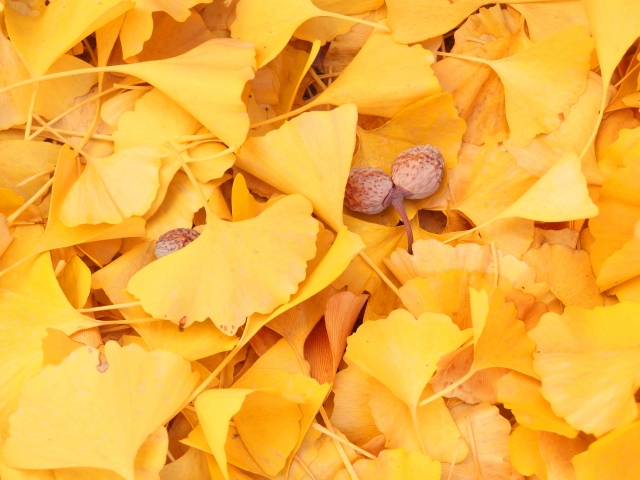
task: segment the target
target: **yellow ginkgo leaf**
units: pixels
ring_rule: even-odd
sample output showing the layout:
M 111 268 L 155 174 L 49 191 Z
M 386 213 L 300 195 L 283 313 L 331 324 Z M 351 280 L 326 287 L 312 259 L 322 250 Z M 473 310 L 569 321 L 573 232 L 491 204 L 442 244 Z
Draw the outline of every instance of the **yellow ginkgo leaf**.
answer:
M 0 432 L 6 433 L 8 416 L 17 408 L 19 392 L 25 381 L 41 370 L 43 360 L 42 341 L 47 335 L 47 328 L 55 328 L 69 335 L 77 331 L 95 326 L 95 322 L 76 312 L 75 308 L 67 301 L 55 277 L 49 254 L 45 253 L 26 261 L 0 277 L 0 343 L 2 353 L 0 362 L 3 366 L 0 381 Z M 22 259 L 35 250 L 42 237 L 42 229 L 36 225 L 25 227 L 16 227 L 13 233 L 14 239 L 0 259 L 0 272 Z M 29 322 L 19 321 L 27 314 L 33 319 Z
M 498 400 L 515 415 L 519 424 L 535 430 L 551 431 L 571 438 L 575 437 L 578 432 L 567 424 L 563 419 L 554 414 L 549 404 L 540 393 L 541 382 L 535 379 L 514 371 L 513 371 L 498 380 Z
M 319 95 L 304 108 L 323 104 L 340 105 L 352 103 L 357 105 L 359 113 L 391 118 L 409 106 L 427 97 L 441 93 L 441 89 L 431 67 L 434 60 L 433 54 L 419 45 L 407 46 L 396 43 L 389 33 L 375 31 L 369 37 L 358 54 L 344 71 Z M 397 88 L 398 84 L 404 85 L 402 89 Z
M 12 241 L 13 237 L 10 232 L 7 224 L 5 215 L 0 212 L 0 256 L 2 256 L 5 251 Z
M 205 479 L 209 478 L 209 470 L 207 464 L 206 454 L 200 450 L 192 447 L 187 450 L 187 452 L 175 461 L 165 465 L 160 472 L 160 480 L 189 480 L 195 478 L 201 478 Z
M 570 107 L 568 114 L 560 124 L 559 128 L 549 133 L 536 136 L 529 145 L 522 147 L 517 146 L 513 140 L 508 139 L 503 143 L 508 152 L 516 158 L 518 165 L 532 175 L 540 177 L 552 167 L 556 160 L 568 153 L 580 154 L 587 144 L 597 120 L 599 108 L 602 96 L 602 78 L 590 71 L 585 92 L 579 97 L 578 102 Z M 582 171 L 590 184 L 602 184 L 603 176 L 596 163 L 595 147 L 591 145 L 582 159 Z M 551 3 L 529 4 L 533 7 L 552 5 L 570 5 L 574 3 L 581 7 L 579 2 L 549 2 Z
M 257 65 L 260 68 L 277 56 L 291 38 L 295 30 L 306 21 L 315 17 L 325 16 L 345 20 L 351 20 L 352 18 L 335 12 L 322 10 L 310 0 L 298 0 L 285 2 L 277 0 L 267 3 L 256 0 L 243 0 L 236 6 L 236 17 L 230 28 L 232 37 L 255 44 Z M 377 25 L 381 28 L 388 28 L 381 25 Z M 352 21 L 360 21 L 356 17 Z
M 83 96 L 88 93 L 92 86 L 98 82 L 98 77 L 96 73 L 91 74 L 77 75 L 73 77 L 53 80 L 44 83 L 39 86 L 33 111 L 46 118 L 51 119 L 66 111 L 74 105 L 74 98 Z M 92 67 L 92 65 L 80 59 L 70 55 L 63 55 L 47 70 L 46 74 L 52 74 L 72 70 L 78 70 Z
M 514 55 L 500 60 L 488 62 L 500 77 L 505 88 L 506 114 L 511 133 L 510 138 L 516 145 L 525 146 L 539 133 L 547 133 L 558 128 L 560 124 L 558 111 L 568 115 L 569 107 L 576 103 L 587 87 L 587 74 L 590 69 L 590 53 L 593 48 L 593 42 L 581 26 L 573 26 L 560 31 Z
M 594 39 L 604 83 L 608 85 L 618 63 L 627 50 L 640 34 L 640 4 L 629 4 L 623 0 L 613 0 L 605 2 L 601 0 L 584 0 L 583 3 Z
M 350 232 L 346 227 L 342 227 L 338 232 L 333 243 L 326 247 L 318 243 L 318 255 L 307 265 L 307 275 L 305 279 L 300 285 L 296 293 L 289 302 L 279 307 L 270 314 L 254 314 L 248 318 L 241 340 L 241 344 L 245 344 L 265 325 L 272 319 L 307 300 L 331 284 L 347 267 L 352 260 L 365 247 L 359 236 Z
M 633 302 L 624 302 L 610 307 L 597 307 L 592 310 L 576 307 L 567 307 L 563 315 L 551 313 L 544 315 L 537 326 L 529 332 L 529 336 L 536 342 L 537 352 L 534 356 L 534 368 L 542 380 L 541 393 L 550 404 L 555 414 L 565 419 L 573 428 L 598 435 L 631 422 L 637 417 L 637 407 L 633 395 L 640 383 L 640 305 Z
M 438 361 L 443 355 L 456 349 L 473 334 L 470 330 L 461 331 L 447 316 L 440 314 L 425 314 L 416 320 L 410 313 L 404 310 L 395 310 L 384 320 L 367 322 L 360 326 L 355 334 L 349 337 L 345 359 L 349 362 L 355 364 L 388 388 L 411 409 L 415 409 L 424 388 L 436 370 Z
M 190 9 L 197 4 L 197 0 L 174 0 L 170 1 L 152 0 L 137 0 L 134 7 L 130 10 L 126 12 L 119 35 L 120 42 L 122 47 L 122 55 L 124 59 L 129 59 L 142 51 L 144 43 L 151 38 L 153 32 L 154 22 L 152 14 L 155 12 L 166 12 L 174 19 L 179 22 L 185 22 L 190 16 Z
M 394 38 L 401 43 L 414 43 L 446 33 L 457 26 L 480 7 L 491 2 L 484 0 L 459 0 L 452 3 L 448 0 L 387 0 L 388 13 L 388 21 L 393 33 Z M 507 0 L 502 3 L 527 3 L 534 0 L 515 1 Z
M 317 215 L 336 231 L 342 226 L 342 214 L 344 194 L 355 144 L 355 134 L 357 118 L 357 109 L 352 105 L 346 105 L 329 112 L 311 112 L 303 114 L 264 136 L 251 138 L 245 142 L 238 154 L 236 165 L 287 194 L 300 193 L 304 195 L 310 200 Z
M 510 255 L 505 255 L 497 248 L 494 253 L 489 245 L 460 244 L 455 247 L 430 239 L 416 242 L 413 256 L 398 248 L 384 263 L 405 286 L 401 290 L 403 301 L 412 298 L 425 304 L 420 307 L 406 307 L 418 315 L 427 311 L 437 311 L 457 318 L 456 322 L 462 329 L 471 325 L 469 316 L 461 313 L 462 307 L 468 304 L 468 292 L 458 293 L 449 290 L 459 289 L 467 280 L 451 270 L 461 270 L 471 273 L 482 273 L 486 280 L 495 279 L 497 269 L 498 277 L 497 285 L 508 295 L 509 301 L 516 301 L 511 293 L 512 289 L 519 290 L 523 293 L 533 295 L 538 302 L 542 302 L 553 311 L 561 311 L 561 305 L 550 292 L 548 285 L 536 282 L 536 272 L 532 267 Z M 444 310 L 423 310 L 423 308 L 434 307 L 441 305 Z M 410 289 L 408 283 L 413 279 L 417 279 Z M 524 319 L 518 306 L 518 318 Z M 423 278 L 427 282 L 418 282 L 417 277 Z M 422 292 L 423 286 L 432 292 Z M 439 300 L 433 296 L 441 296 Z M 421 290 L 416 293 L 416 287 Z
M 566 2 L 549 2 L 515 3 L 511 6 L 525 17 L 530 37 L 532 41 L 537 42 L 570 25 L 575 24 L 582 26 L 587 34 L 590 28 L 585 9 L 581 2 L 571 1 Z
M 497 407 L 484 402 L 476 405 L 459 404 L 451 409 L 451 413 L 465 441 L 472 451 L 462 462 L 451 465 L 447 463 L 442 463 L 442 474 L 445 479 L 449 475 L 452 480 L 468 480 L 474 478 L 513 478 L 514 470 L 512 465 L 508 463 L 508 439 L 511 428 L 509 421 L 501 415 Z
M 344 463 L 336 447 L 334 439 L 314 429 L 309 429 L 301 446 L 295 453 L 296 461 L 292 462 L 288 478 L 292 480 L 302 480 L 311 472 L 315 478 L 321 478 L 325 475 L 329 478 L 331 478 L 344 468 Z M 352 463 L 361 458 L 351 447 L 345 444 L 343 447 L 347 459 Z M 346 438 L 340 432 L 336 431 L 336 435 L 342 438 Z
M 25 123 L 27 119 L 32 91 L 32 87 L 22 87 L 7 92 L 0 97 L 0 107 L 2 107 L 3 113 L 0 123 L 0 128 L 5 129 Z M 29 72 L 23 63 L 13 43 L 3 35 L 0 39 L 0 61 L 3 65 L 2 74 L 0 74 L 0 88 L 8 86 L 27 79 L 30 77 Z
M 3 454 L 6 462 L 15 468 L 66 468 L 81 467 L 102 468 L 112 470 L 128 480 L 134 480 L 134 463 L 136 454 L 149 435 L 166 422 L 194 388 L 199 375 L 191 372 L 189 363 L 177 355 L 163 351 L 147 352 L 135 345 L 120 348 L 116 342 L 106 342 L 105 354 L 108 367 L 104 372 L 97 369 L 99 352 L 90 348 L 76 349 L 58 366 L 49 366 L 24 386 L 21 393 L 21 410 L 11 417 L 10 435 L 4 445 Z M 85 427 L 90 423 L 102 432 L 99 437 Z M 30 434 L 35 429 L 46 434 L 34 440 Z M 157 402 L 158 398 L 164 399 L 152 409 L 147 407 Z M 104 448 L 105 440 L 111 445 L 109 449 Z M 43 404 L 42 395 L 47 396 L 47 402 Z M 70 377 L 77 381 L 73 382 L 65 381 Z
M 352 167 L 366 167 L 371 166 L 380 168 L 390 175 L 391 171 L 391 165 L 399 153 L 408 148 L 418 145 L 428 144 L 436 146 L 442 152 L 446 168 L 451 168 L 458 164 L 457 158 L 465 128 L 464 121 L 458 117 L 458 113 L 453 104 L 452 96 L 446 92 L 426 98 L 406 108 L 384 125 L 373 130 L 365 130 L 358 127 L 359 149 L 353 160 Z
M 62 274 L 58 279 L 61 288 L 70 304 L 76 309 L 84 307 L 90 293 L 91 283 L 91 272 L 86 264 L 75 254 L 66 266 Z
M 46 175 L 38 177 L 23 185 L 19 185 L 22 181 L 42 172 L 51 171 L 55 168 L 61 147 L 48 142 L 41 142 L 18 140 L 0 141 L 0 169 L 3 173 L 0 177 L 0 188 L 6 188 L 25 198 L 31 198 L 48 180 Z
M 311 426 L 323 402 L 329 393 L 330 387 L 328 383 L 320 385 L 313 379 L 301 374 L 292 374 L 278 369 L 260 368 L 257 364 L 235 383 L 233 387 L 259 389 L 277 389 L 283 397 L 296 401 L 302 415 L 299 421 L 299 433 L 293 447 L 292 454 L 286 458 L 285 467 L 285 474 L 293 459 L 293 455 L 300 446 L 308 430 Z M 261 442 L 260 433 L 252 432 L 252 441 L 257 452 L 261 449 L 260 442 Z
M 334 408 L 331 415 L 332 425 L 348 437 L 350 441 L 359 446 L 363 445 L 377 436 L 381 433 L 376 424 L 371 412 L 369 404 L 378 381 L 358 367 L 354 363 L 346 368 L 339 371 L 335 378 L 332 390 L 334 394 Z
M 224 446 L 226 441 L 230 420 L 241 408 L 246 397 L 254 392 L 248 389 L 230 388 L 228 389 L 218 389 L 205 391 L 197 397 L 194 403 L 198 417 L 200 430 L 205 437 L 210 451 L 215 457 L 218 464 L 220 465 L 225 478 L 229 477 L 226 467 L 227 463 L 227 457 Z M 190 441 L 190 446 L 194 446 Z M 191 433 L 189 436 L 191 441 Z
M 394 450 L 383 450 L 376 460 L 359 460 L 352 466 L 359 478 L 364 478 L 374 480 L 402 480 L 412 478 L 424 480 L 436 480 L 440 479 L 441 468 L 439 463 L 430 459 L 427 455 L 417 452 L 407 453 L 401 449 Z M 334 480 L 347 480 L 351 478 L 347 471 L 343 470 L 334 477 Z
M 407 453 L 420 452 L 437 461 L 450 461 L 455 457 L 456 462 L 462 461 L 470 451 L 462 441 L 461 434 L 442 398 L 415 410 L 415 416 L 407 405 L 382 384 L 378 383 L 373 390 L 369 406 L 376 425 L 385 436 L 385 448 L 403 448 Z M 426 396 L 433 394 L 432 388 L 428 385 L 424 392 Z
M 577 306 L 588 308 L 604 305 L 604 298 L 599 292 L 589 259 L 589 255 L 584 250 L 575 250 L 563 245 L 545 243 L 539 248 L 531 248 L 521 259 L 536 269 L 538 281 L 547 283 L 552 293 L 566 305 Z
M 502 212 L 511 205 L 535 183 L 535 178 L 517 165 L 516 159 L 508 153 L 498 149 L 495 141 L 490 141 L 485 146 L 482 151 L 475 159 L 471 170 L 468 189 L 462 200 L 453 207 L 461 212 L 477 225 L 483 225 Z M 522 220 L 516 225 L 504 232 L 495 229 L 505 225 L 509 220 L 503 218 L 497 222 L 480 229 L 480 234 L 488 244 L 493 240 L 498 248 L 519 258 L 528 249 L 533 237 L 533 222 Z
M 538 377 L 533 369 L 533 353 L 536 345 L 528 338 L 524 322 L 517 319 L 516 309 L 513 303 L 505 301 L 505 296 L 501 289 L 487 286 L 483 279 L 476 279 L 476 285 L 469 288 L 470 296 L 470 305 L 473 324 L 474 348 L 473 362 L 467 373 L 438 392 L 419 403 L 423 405 L 450 392 L 469 379 L 476 372 L 484 369 L 501 367 L 512 369 L 533 377 Z
M 502 218 L 517 217 L 548 222 L 554 222 L 593 217 L 598 214 L 598 209 L 591 200 L 588 193 L 585 176 L 581 173 L 580 162 L 575 154 L 569 154 L 559 160 L 528 190 L 517 200 L 496 218 Z
M 44 236 L 37 251 L 43 251 L 75 245 L 87 242 L 120 238 L 144 236 L 144 220 L 139 217 L 131 217 L 116 225 L 107 224 L 89 225 L 81 225 L 74 227 L 68 227 L 60 220 L 60 212 L 68 193 L 79 177 L 75 155 L 68 145 L 60 150 L 52 187 L 52 195 L 48 220 Z
M 249 119 L 241 95 L 246 83 L 254 77 L 255 60 L 253 47 L 247 43 L 225 38 L 218 38 L 203 43 L 189 52 L 169 59 L 114 66 L 109 69 L 138 77 L 150 83 L 168 96 L 192 115 L 210 131 L 228 145 L 240 146 L 245 139 L 249 126 Z M 199 92 L 194 97 L 193 92 Z
M 388 227 L 360 220 L 344 214 L 344 221 L 349 230 L 358 235 L 366 245 L 365 250 L 366 254 L 383 273 L 387 275 L 389 271 L 382 260 L 397 249 L 406 249 L 407 238 L 404 227 Z M 360 257 L 356 257 L 347 268 L 333 283 L 334 288 L 341 288 L 346 285 L 350 291 L 359 294 L 366 290 L 373 295 L 368 304 L 377 312 L 384 316 L 390 311 L 380 311 L 385 298 L 392 298 L 396 295 L 376 272 Z
M 142 216 L 150 207 L 156 195 L 159 185 L 158 175 L 161 164 L 159 151 L 152 147 L 134 147 L 114 154 L 108 157 L 87 159 L 87 165 L 83 173 L 69 190 L 60 210 L 60 219 L 67 227 L 75 227 L 82 224 L 94 225 L 104 223 L 117 224 L 133 216 Z
M 624 478 L 637 478 L 640 474 L 640 422 L 635 422 L 628 425 L 618 428 L 590 445 L 587 451 L 575 456 L 572 460 L 577 480 L 614 480 Z
M 292 195 L 276 203 L 256 218 L 236 223 L 230 223 L 211 217 L 200 237 L 184 248 L 145 267 L 132 277 L 128 285 L 129 292 L 141 300 L 143 308 L 155 318 L 166 319 L 184 326 L 210 318 L 226 335 L 233 335 L 251 313 L 268 313 L 287 301 L 304 278 L 306 262 L 314 256 L 318 222 L 311 217 L 311 205 L 302 195 Z
M 148 436 L 138 450 L 134 462 L 134 480 L 141 480 L 153 475 L 157 475 L 164 465 L 166 460 L 168 441 L 168 434 L 165 426 L 160 426 Z M 55 480 L 118 480 L 122 477 L 113 471 L 109 470 L 92 468 L 63 468 L 59 469 L 55 469 Z
M 536 475 L 540 478 L 547 479 L 547 472 L 545 463 L 540 452 L 538 440 L 538 432 L 530 429 L 523 425 L 517 425 L 509 435 L 508 446 L 510 461 L 519 472 L 524 475 Z
M 595 239 L 590 249 L 591 260 L 595 272 L 598 277 L 597 283 L 601 290 L 605 290 L 623 282 L 637 277 L 638 273 L 637 261 L 635 254 L 640 233 L 640 197 L 635 186 L 640 176 L 640 156 L 624 157 L 625 167 L 618 169 L 606 178 L 600 191 L 600 197 L 597 202 L 600 213 L 590 221 L 589 228 Z
M 117 129 L 113 134 L 115 152 L 134 147 L 147 145 L 161 147 L 166 141 L 173 140 L 176 136 L 193 135 L 198 131 L 202 124 L 192 115 L 168 96 L 158 89 L 154 88 L 143 95 L 140 99 L 136 101 L 134 109 L 121 114 L 117 121 Z
M 20 54 L 33 77 L 43 75 L 57 59 L 92 32 L 114 19 L 133 7 L 135 3 L 131 1 L 115 0 L 109 0 L 97 5 L 89 0 L 66 0 L 57 4 L 48 5 L 40 15 L 36 16 L 23 15 L 11 8 L 5 10 L 5 19 L 8 32 L 12 42 Z

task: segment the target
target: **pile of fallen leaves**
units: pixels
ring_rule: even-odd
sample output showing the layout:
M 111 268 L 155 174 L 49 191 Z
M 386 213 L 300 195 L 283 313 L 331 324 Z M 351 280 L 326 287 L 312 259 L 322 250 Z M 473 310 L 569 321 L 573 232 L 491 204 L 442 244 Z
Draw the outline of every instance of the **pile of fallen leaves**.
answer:
M 576 0 L 489 4 L 480 0 L 312 0 L 7 0 L 0 3 L 0 471 L 1 480 L 205 480 L 210 479 L 407 480 L 619 480 L 640 478 L 640 423 L 636 391 L 640 385 L 640 2 L 620 0 Z M 401 151 L 423 145 L 442 156 L 441 184 L 425 198 L 403 196 L 402 220 L 387 200 L 362 213 L 344 198 L 351 169 L 365 167 L 391 184 L 392 166 Z M 411 254 L 406 228 L 415 240 Z

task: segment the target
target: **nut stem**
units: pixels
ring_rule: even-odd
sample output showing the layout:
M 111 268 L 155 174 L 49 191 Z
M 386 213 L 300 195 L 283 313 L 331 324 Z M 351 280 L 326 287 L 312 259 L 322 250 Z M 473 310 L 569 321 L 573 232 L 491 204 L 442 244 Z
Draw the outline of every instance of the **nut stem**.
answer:
M 406 213 L 403 202 L 406 192 L 402 189 L 396 186 L 395 185 L 391 193 L 391 203 L 399 215 L 401 219 L 404 224 L 408 239 L 408 245 L 407 249 L 409 254 L 413 254 L 412 248 L 413 242 L 413 235 L 411 227 L 410 222 Z

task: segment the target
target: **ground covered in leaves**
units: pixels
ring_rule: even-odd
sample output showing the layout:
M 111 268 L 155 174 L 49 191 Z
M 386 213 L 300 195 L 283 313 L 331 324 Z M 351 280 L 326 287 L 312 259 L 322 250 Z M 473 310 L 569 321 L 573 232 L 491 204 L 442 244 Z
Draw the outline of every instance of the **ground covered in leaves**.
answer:
M 636 391 L 640 385 L 640 46 L 640 3 L 621 0 L 576 0 L 489 4 L 479 0 L 123 0 L 7 0 L 0 3 L 0 471 L 1 480 L 206 480 L 210 479 L 401 480 L 615 480 L 640 478 L 640 424 Z M 388 175 L 398 154 L 417 145 L 432 145 L 442 153 L 442 183 L 432 196 L 404 200 L 405 226 L 391 206 L 369 215 L 343 207 L 350 169 L 375 166 Z M 410 255 L 406 225 L 416 239 Z

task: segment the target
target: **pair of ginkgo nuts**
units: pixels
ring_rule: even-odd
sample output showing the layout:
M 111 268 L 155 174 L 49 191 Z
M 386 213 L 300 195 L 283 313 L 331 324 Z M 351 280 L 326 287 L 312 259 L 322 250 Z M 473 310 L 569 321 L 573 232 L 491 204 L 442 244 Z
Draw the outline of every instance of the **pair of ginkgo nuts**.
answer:
M 404 198 L 413 199 L 422 199 L 434 194 L 439 188 L 443 178 L 444 168 L 444 162 L 443 155 L 437 147 L 430 145 L 419 145 L 402 151 L 393 162 L 391 169 L 391 177 L 382 170 L 375 167 L 356 168 L 351 170 L 349 176 L 345 190 L 344 205 L 351 210 L 367 214 L 375 214 L 380 212 L 390 205 L 394 206 L 405 225 L 408 237 L 408 252 L 412 253 L 413 236 L 403 204 Z

